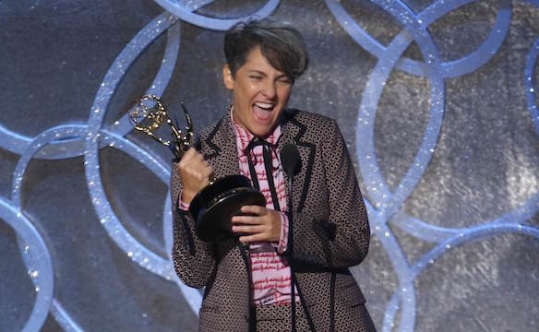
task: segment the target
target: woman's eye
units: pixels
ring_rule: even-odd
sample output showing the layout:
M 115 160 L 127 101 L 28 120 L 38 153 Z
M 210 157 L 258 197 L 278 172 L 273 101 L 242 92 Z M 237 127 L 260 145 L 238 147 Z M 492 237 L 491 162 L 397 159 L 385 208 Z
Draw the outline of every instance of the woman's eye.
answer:
M 259 76 L 250 76 L 251 79 L 255 80 L 259 80 L 262 78 Z

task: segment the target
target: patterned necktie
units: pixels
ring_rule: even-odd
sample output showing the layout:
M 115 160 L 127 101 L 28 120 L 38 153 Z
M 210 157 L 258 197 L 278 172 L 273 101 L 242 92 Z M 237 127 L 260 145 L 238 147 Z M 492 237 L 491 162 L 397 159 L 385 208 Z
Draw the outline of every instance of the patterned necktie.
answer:
M 258 161 L 254 152 L 254 148 L 257 146 L 262 146 L 263 156 L 263 160 L 267 178 L 268 184 L 270 191 L 275 211 L 280 211 L 280 207 L 278 198 L 274 182 L 273 171 L 274 171 L 272 153 L 276 153 L 276 145 L 270 143 L 264 140 L 254 137 L 249 143 L 245 149 L 244 152 L 247 157 L 250 174 L 253 185 L 256 189 L 260 190 L 260 186 L 256 172 L 255 167 Z

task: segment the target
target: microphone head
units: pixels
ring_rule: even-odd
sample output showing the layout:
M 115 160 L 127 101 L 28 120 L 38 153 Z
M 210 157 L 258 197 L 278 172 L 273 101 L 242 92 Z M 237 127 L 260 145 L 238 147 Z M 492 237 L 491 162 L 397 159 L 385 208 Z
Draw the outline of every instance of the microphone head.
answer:
M 298 149 L 297 149 L 296 145 L 292 144 L 285 144 L 280 152 L 281 162 L 285 173 L 288 177 L 292 177 L 298 173 L 301 166 L 301 161 Z

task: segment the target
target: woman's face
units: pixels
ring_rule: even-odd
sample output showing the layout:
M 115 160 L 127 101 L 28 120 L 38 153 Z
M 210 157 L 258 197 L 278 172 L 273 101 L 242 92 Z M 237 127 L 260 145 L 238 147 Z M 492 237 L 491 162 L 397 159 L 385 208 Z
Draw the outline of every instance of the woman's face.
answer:
M 289 78 L 282 72 L 275 69 L 262 54 L 259 47 L 256 47 L 251 50 L 244 65 L 237 70 L 234 77 L 226 64 L 223 70 L 224 82 L 227 88 L 233 91 L 233 103 L 234 107 L 233 112 L 234 120 L 241 126 L 249 131 L 256 136 L 260 137 L 264 137 L 269 134 L 279 121 L 279 118 L 287 103 L 291 92 L 292 84 Z

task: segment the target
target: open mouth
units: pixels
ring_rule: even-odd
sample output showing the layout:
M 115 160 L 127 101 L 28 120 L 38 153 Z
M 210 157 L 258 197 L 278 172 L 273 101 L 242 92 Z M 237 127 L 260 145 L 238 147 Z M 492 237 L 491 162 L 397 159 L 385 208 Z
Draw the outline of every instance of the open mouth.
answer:
M 274 104 L 270 103 L 255 102 L 253 106 L 254 115 L 256 119 L 263 122 L 267 122 L 268 121 L 272 118 L 273 112 L 272 112 L 275 106 Z
M 267 111 L 271 111 L 273 109 L 274 105 L 270 103 L 255 102 L 257 103 L 253 104 L 257 107 Z

